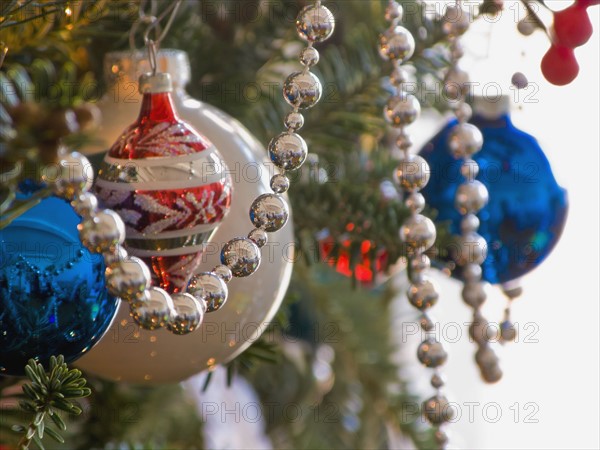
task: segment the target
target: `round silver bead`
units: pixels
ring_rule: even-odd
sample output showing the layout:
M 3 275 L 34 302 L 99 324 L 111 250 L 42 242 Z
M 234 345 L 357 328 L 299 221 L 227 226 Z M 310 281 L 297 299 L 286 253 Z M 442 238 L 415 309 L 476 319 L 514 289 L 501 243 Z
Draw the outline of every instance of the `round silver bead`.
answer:
M 468 12 L 460 7 L 451 5 L 448 5 L 442 19 L 443 24 L 442 28 L 445 34 L 451 36 L 459 36 L 463 34 L 468 30 L 470 23 L 470 16 Z
M 481 367 L 480 372 L 482 377 L 485 382 L 490 384 L 495 383 L 501 380 L 503 376 L 503 373 L 498 363 L 496 365 Z
M 477 180 L 472 180 L 474 181 L 467 182 L 460 185 L 457 190 L 455 200 L 455 205 L 461 214 L 476 213 L 486 206 L 489 200 L 489 196 L 488 191 L 485 185 Z
M 446 432 L 439 428 L 435 430 L 434 435 L 435 442 L 438 444 L 439 448 L 445 449 L 449 441 L 449 438 Z
M 398 136 L 396 140 L 396 144 L 398 148 L 402 150 L 406 150 L 410 148 L 413 144 L 411 137 L 402 131 Z
M 75 198 L 71 203 L 73 208 L 77 214 L 84 218 L 87 218 L 95 214 L 98 208 L 98 201 L 96 196 L 90 192 L 84 192 Z
M 87 158 L 78 152 L 71 152 L 61 156 L 59 163 L 60 171 L 58 178 L 54 181 L 53 186 L 54 191 L 59 195 L 71 201 L 91 188 L 94 181 L 93 170 L 91 165 Z
M 469 263 L 463 266 L 462 273 L 462 278 L 467 282 L 475 282 L 481 280 L 482 276 L 482 269 L 480 265 L 471 263 Z
M 221 262 L 229 267 L 235 277 L 245 277 L 250 275 L 258 269 L 261 258 L 260 250 L 254 242 L 247 238 L 236 238 L 229 241 L 223 248 L 221 254 Z
M 457 67 L 452 67 L 446 74 L 444 81 L 444 85 L 443 92 L 446 97 L 451 100 L 457 100 L 463 98 L 468 94 L 470 79 L 468 73 Z
M 475 359 L 477 364 L 482 371 L 486 369 L 492 369 L 498 367 L 499 363 L 499 359 L 494 350 L 487 344 L 483 344 L 477 351 L 475 355 Z
M 392 86 L 396 87 L 400 87 L 401 85 L 409 80 L 409 76 L 407 71 L 402 67 L 395 67 L 393 70 L 392 74 L 390 76 L 390 82 Z
M 423 215 L 418 214 L 409 217 L 403 224 L 400 229 L 399 235 L 402 242 L 406 243 L 409 248 L 413 250 L 425 250 L 430 248 L 435 243 L 436 235 L 436 229 L 432 221 Z
M 463 163 L 460 168 L 461 174 L 467 181 L 472 181 L 476 178 L 479 173 L 479 166 L 477 162 L 471 159 L 466 159 Z
M 385 12 L 385 17 L 386 21 L 391 22 L 401 21 L 403 14 L 403 9 L 401 5 L 395 1 L 388 3 Z
M 438 367 L 442 365 L 446 362 L 448 356 L 447 353 L 440 342 L 433 338 L 429 337 L 420 344 L 417 350 L 417 356 L 420 362 L 427 367 Z
M 431 268 L 431 263 L 430 259 L 427 255 L 423 254 L 419 254 L 412 258 L 411 257 L 409 262 L 411 271 L 414 272 L 423 272 Z
M 304 117 L 301 113 L 292 111 L 292 112 L 288 113 L 284 119 L 284 124 L 287 129 L 291 131 L 295 132 L 301 129 L 304 125 Z
M 129 302 L 139 300 L 151 283 L 151 274 L 149 269 L 143 261 L 134 256 L 128 256 L 125 260 L 115 262 L 106 268 L 105 277 L 106 275 L 106 285 L 109 292 L 113 295 Z
M 461 219 L 461 230 L 463 234 L 471 232 L 476 232 L 479 228 L 480 224 L 480 220 L 475 214 L 469 213 Z
M 459 238 L 459 247 L 456 260 L 457 264 L 463 266 L 469 263 L 481 265 L 487 257 L 487 242 L 482 236 L 475 232 L 471 232 L 464 235 Z
M 510 299 L 513 300 L 519 297 L 523 294 L 523 288 L 519 285 L 514 285 L 511 283 L 507 283 L 502 285 L 502 290 L 505 295 Z
M 106 267 L 108 267 L 114 263 L 120 261 L 124 261 L 128 256 L 127 252 L 123 246 L 116 246 L 109 251 L 103 253 L 104 262 Z
M 451 421 L 455 416 L 455 411 L 454 409 L 445 396 L 437 394 L 427 399 L 423 404 L 423 412 L 427 420 L 434 425 L 439 425 Z
M 304 66 L 311 67 L 315 66 L 319 62 L 320 58 L 319 52 L 314 47 L 310 46 L 303 49 L 300 55 L 300 61 Z
M 492 348 L 489 345 L 485 344 L 478 349 L 475 356 L 475 360 L 480 368 L 488 367 L 492 367 L 498 365 L 499 361 L 498 357 Z
M 267 244 L 268 240 L 268 235 L 266 231 L 262 229 L 258 228 L 255 229 L 249 232 L 248 237 L 250 239 L 260 248 L 264 247 Z
M 112 248 L 124 242 L 125 236 L 125 226 L 122 220 L 114 211 L 108 210 L 103 210 L 98 212 L 92 217 L 84 218 L 78 226 L 79 233 L 82 244 L 89 250 L 94 253 L 102 253 L 111 251 Z
M 203 272 L 192 277 L 186 291 L 191 294 L 206 305 L 206 312 L 210 313 L 218 310 L 226 303 L 228 296 L 228 289 L 226 283 L 220 276 L 215 273 L 209 272 Z
M 445 381 L 444 377 L 440 374 L 435 372 L 432 376 L 431 380 L 431 384 L 435 389 L 439 389 L 445 385 Z
M 525 89 L 528 85 L 529 83 L 527 77 L 521 72 L 515 72 L 511 78 L 511 84 L 518 89 Z
M 530 17 L 528 16 L 518 22 L 517 24 L 517 28 L 520 33 L 525 36 L 528 36 L 534 33 L 536 29 L 536 24 L 532 22 Z
M 183 335 L 188 334 L 198 328 L 202 322 L 204 316 L 205 306 L 203 302 L 198 300 L 192 295 L 188 293 L 178 293 L 172 295 L 173 307 L 173 313 L 166 324 L 166 328 L 172 333 L 178 335 Z
M 426 332 L 430 332 L 435 330 L 435 323 L 433 319 L 426 314 L 422 314 L 420 318 L 420 322 L 419 322 L 422 329 Z
M 250 209 L 250 218 L 253 224 L 257 228 L 261 228 L 269 232 L 279 231 L 285 225 L 289 217 L 289 209 L 287 203 L 283 197 L 277 194 L 263 194 L 254 200 Z
M 412 212 L 417 214 L 423 211 L 426 204 L 424 196 L 418 192 L 411 192 L 405 200 L 405 206 Z
M 152 287 L 146 291 L 148 295 L 144 301 L 135 301 L 130 303 L 130 313 L 135 322 L 142 328 L 148 330 L 153 330 L 164 327 L 170 319 L 173 313 L 173 303 L 171 298 L 167 292 L 160 288 L 156 287 Z
M 309 5 L 302 9 L 298 15 L 296 21 L 297 32 L 300 38 L 308 42 L 312 42 L 316 43 L 325 41 L 333 34 L 335 27 L 335 18 L 329 9 L 321 5 Z
M 293 72 L 285 81 L 283 87 L 283 96 L 289 105 L 303 109 L 307 109 L 316 105 L 320 99 L 322 94 L 322 88 L 320 80 L 315 75 L 310 72 Z
M 517 336 L 517 331 L 513 323 L 509 320 L 504 320 L 500 325 L 500 340 L 503 342 L 514 342 Z
M 308 148 L 306 143 L 302 137 L 295 133 L 283 133 L 272 139 L 268 147 L 270 159 L 278 168 L 285 170 L 295 170 L 301 167 L 308 155 Z
M 412 124 L 418 117 L 421 111 L 420 104 L 415 96 L 403 92 L 389 98 L 384 110 L 384 115 L 387 121 L 393 126 L 400 127 Z
M 394 173 L 394 180 L 403 190 L 411 192 L 421 190 L 426 186 L 430 179 L 430 168 L 427 162 L 421 156 L 411 155 L 408 158 L 401 160 Z
M 288 178 L 282 174 L 275 174 L 270 181 L 270 186 L 273 192 L 280 194 L 287 192 L 290 186 L 290 182 Z
M 465 122 L 469 121 L 473 114 L 471 106 L 467 103 L 463 102 L 460 102 L 457 106 L 454 111 L 455 115 L 459 121 L 460 122 Z
M 401 26 L 396 26 L 380 35 L 379 40 L 379 53 L 383 59 L 388 60 L 397 61 L 401 63 L 409 59 L 414 54 L 415 48 L 415 40 L 409 30 Z
M 233 276 L 233 275 L 230 268 L 225 265 L 220 264 L 222 265 L 217 265 L 213 270 L 212 272 L 218 276 L 226 283 L 230 282 Z
M 450 132 L 448 144 L 451 151 L 456 159 L 469 157 L 481 150 L 483 143 L 483 136 L 477 127 L 468 123 L 459 123 Z
M 469 327 L 469 334 L 471 338 L 476 343 L 480 346 L 484 346 L 488 344 L 487 343 L 496 338 L 496 333 L 494 327 L 490 326 L 489 322 L 478 312 L 476 312 Z
M 431 280 L 426 279 L 419 283 L 411 284 L 408 290 L 407 295 L 409 301 L 413 306 L 421 311 L 425 311 L 433 306 L 437 303 L 439 296 L 436 286 Z
M 475 309 L 479 308 L 483 305 L 487 298 L 486 287 L 486 283 L 478 282 L 466 282 L 463 287 L 462 292 L 462 297 L 464 302 L 471 307 Z

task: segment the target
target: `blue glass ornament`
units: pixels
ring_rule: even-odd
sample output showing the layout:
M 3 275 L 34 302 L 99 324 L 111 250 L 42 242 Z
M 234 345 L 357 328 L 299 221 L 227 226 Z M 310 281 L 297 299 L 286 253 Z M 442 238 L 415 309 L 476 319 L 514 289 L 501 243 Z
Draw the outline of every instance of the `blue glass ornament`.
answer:
M 46 365 L 51 355 L 64 355 L 67 362 L 73 361 L 84 354 L 99 340 L 110 325 L 118 307 L 118 299 L 111 297 L 105 288 L 103 255 L 91 254 L 80 242 L 77 227 L 81 219 L 66 200 L 50 196 L 17 218 L 7 227 L 0 231 L 0 375 L 21 375 L 29 358 L 33 358 Z
M 519 278 L 537 267 L 549 254 L 559 240 L 566 221 L 568 208 L 567 192 L 557 184 L 548 161 L 535 138 L 514 126 L 509 115 L 505 113 L 493 119 L 489 119 L 480 115 L 474 115 L 470 122 L 480 128 L 484 138 L 483 149 L 472 158 L 480 165 L 478 180 L 485 184 L 490 194 L 489 204 L 478 214 L 481 221 L 479 232 L 488 242 L 488 257 L 482 266 L 484 279 L 491 283 L 505 283 Z M 447 145 L 449 131 L 457 123 L 455 119 L 448 123 L 419 153 L 431 166 L 431 178 L 428 185 L 422 192 L 429 206 L 438 211 L 437 222 L 449 221 L 452 234 L 460 234 L 461 215 L 454 207 L 455 194 L 459 185 L 465 181 L 460 172 L 462 160 L 456 160 L 451 154 Z M 453 274 L 460 279 L 460 268 Z

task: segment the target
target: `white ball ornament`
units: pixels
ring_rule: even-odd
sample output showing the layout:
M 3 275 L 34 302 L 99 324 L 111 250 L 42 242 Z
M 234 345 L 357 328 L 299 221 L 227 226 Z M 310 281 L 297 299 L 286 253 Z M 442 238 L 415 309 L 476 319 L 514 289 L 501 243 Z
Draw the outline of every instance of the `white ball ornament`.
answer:
M 183 89 L 190 79 L 189 62 L 185 51 L 163 50 L 158 53 L 158 70 L 171 73 L 174 86 L 173 99 L 178 115 L 210 140 L 220 151 L 231 173 L 233 191 L 230 211 L 206 247 L 197 274 L 213 271 L 227 284 L 228 295 L 226 304 L 218 305 L 219 299 L 213 295 L 213 303 L 203 315 L 202 324 L 192 332 L 184 335 L 176 335 L 166 329 L 151 331 L 140 329 L 131 316 L 127 302 L 122 302 L 113 325 L 95 348 L 77 362 L 78 367 L 92 374 L 115 381 L 149 384 L 177 382 L 236 357 L 254 342 L 267 327 L 280 305 L 290 280 L 293 256 L 293 230 L 291 217 L 282 229 L 269 235 L 268 243 L 263 247 L 260 266 L 254 275 L 240 279 L 231 277 L 231 270 L 220 262 L 221 249 L 231 239 L 247 235 L 253 226 L 247 214 L 256 197 L 270 192 L 270 179 L 278 172 L 268 160 L 266 147 L 256 140 L 243 125 L 218 109 L 189 97 Z M 103 121 L 97 135 L 108 145 L 121 134 L 124 125 L 132 122 L 139 113 L 141 98 L 135 89 L 138 75 L 148 70 L 145 52 L 110 53 L 105 60 L 105 72 L 108 76 L 109 92 L 97 103 L 103 114 Z M 178 301 L 174 297 L 173 317 L 177 318 L 178 311 L 194 303 L 186 296 Z M 191 287 L 187 292 L 202 304 L 201 296 L 193 294 Z M 164 327 L 174 327 L 188 324 L 171 322 Z M 103 151 L 107 148 L 96 147 L 95 152 Z M 277 185 L 282 187 L 284 180 L 278 180 Z M 188 313 L 188 321 L 193 315 Z

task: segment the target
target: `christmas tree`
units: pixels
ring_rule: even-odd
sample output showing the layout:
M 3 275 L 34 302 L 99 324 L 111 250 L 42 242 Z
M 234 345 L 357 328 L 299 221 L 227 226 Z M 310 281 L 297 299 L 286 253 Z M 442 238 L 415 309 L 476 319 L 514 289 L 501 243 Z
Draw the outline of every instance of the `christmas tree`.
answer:
M 15 316 L 24 321 L 60 320 L 42 300 L 72 290 L 69 305 L 86 298 L 86 308 L 71 308 L 59 313 L 83 324 L 70 345 L 85 339 L 96 345 L 81 361 L 49 352 L 40 341 L 45 329 L 20 350 L 18 362 L 0 360 L 1 371 L 19 371 L 24 377 L 0 376 L 0 449 L 53 448 L 234 448 L 258 446 L 277 448 L 439 448 L 446 442 L 400 357 L 393 300 L 417 284 L 411 249 L 397 234 L 413 212 L 394 183 L 404 139 L 382 113 L 395 89 L 393 58 L 381 59 L 382 34 L 392 23 L 406 28 L 416 40 L 406 75 L 422 107 L 443 113 L 462 111 L 448 100 L 449 73 L 456 68 L 456 44 L 447 24 L 457 25 L 440 6 L 412 0 L 402 2 L 403 18 L 393 17 L 395 1 L 333 1 L 325 3 L 335 18 L 335 33 L 317 47 L 319 63 L 310 69 L 322 82 L 321 103 L 307 111 L 301 131 L 310 151 L 302 170 L 285 173 L 292 185 L 288 193 L 294 235 L 275 234 L 253 281 L 221 305 L 213 287 L 213 301 L 206 308 L 237 310 L 268 309 L 257 321 L 238 322 L 244 335 L 251 323 L 259 332 L 227 341 L 236 323 L 219 322 L 216 339 L 197 342 L 233 349 L 222 358 L 183 363 L 187 376 L 205 369 L 201 375 L 182 383 L 175 367 L 157 367 L 155 373 L 130 370 L 131 380 L 118 378 L 130 369 L 110 368 L 112 349 L 106 341 L 120 343 L 132 338 L 131 353 L 150 347 L 137 327 L 145 310 L 138 294 L 130 292 L 134 323 L 115 312 L 119 304 L 112 291 L 95 292 L 92 274 L 75 286 L 65 284 L 71 268 L 87 258 L 104 273 L 102 258 L 86 253 L 41 270 L 11 256 L 3 246 L 1 289 L 0 331 L 15 333 Z M 288 73 L 302 69 L 297 58 L 303 48 L 295 25 L 299 12 L 314 2 L 276 0 L 265 2 L 236 1 L 7 0 L 0 7 L 0 97 L 1 227 L 8 242 L 10 227 L 58 192 L 68 195 L 73 186 L 52 187 L 48 167 L 60 165 L 64 149 L 85 154 L 98 174 L 100 191 L 112 180 L 105 155 L 115 140 L 106 141 L 112 126 L 123 128 L 134 122 L 142 100 L 128 75 L 149 66 L 143 38 L 159 41 L 161 49 L 181 49 L 190 57 L 172 74 L 180 116 L 196 99 L 217 109 L 205 109 L 214 116 L 224 112 L 216 135 L 237 127 L 238 120 L 265 148 L 290 120 L 290 105 L 280 97 Z M 578 68 L 572 48 L 585 44 L 591 33 L 591 25 L 572 30 L 572 20 L 586 21 L 585 8 L 595 3 L 581 1 L 554 19 L 553 45 L 541 64 L 546 79 L 560 86 L 577 77 Z M 424 215 L 443 219 L 436 222 L 437 243 L 425 253 L 439 269 L 452 271 L 457 227 L 442 209 L 425 208 Z M 521 7 L 529 13 L 518 25 L 522 34 L 550 33 L 545 3 L 524 1 Z M 487 0 L 468 6 L 470 22 L 492 20 L 507 9 L 502 0 Z M 180 60 L 179 52 L 158 52 L 159 71 Z M 201 207 L 202 215 L 226 203 L 226 189 Z M 229 166 L 235 200 L 237 177 L 247 177 L 246 168 Z M 49 222 L 69 219 L 58 204 L 52 207 Z M 284 244 L 295 240 L 294 252 L 285 254 L 273 244 Z M 484 379 L 497 381 L 485 364 L 477 357 Z M 168 325 L 175 333 L 194 321 L 187 316 L 175 326 Z M 83 318 L 93 314 L 100 330 L 90 330 Z M 209 313 L 197 333 L 211 334 Z M 22 299 L 29 309 L 16 312 L 8 307 Z M 234 235 L 220 236 L 212 239 L 220 248 Z M 106 355 L 94 363 L 84 362 L 100 350 Z M 228 172 L 211 169 L 224 184 Z M 185 344 L 171 349 L 174 355 L 188 351 Z M 513 86 L 529 84 L 515 73 Z M 79 205 L 76 214 L 85 218 L 85 205 Z M 134 115 L 124 115 L 130 98 Z M 424 356 L 418 358 L 427 366 L 437 367 Z M 249 209 L 233 201 L 231 208 Z M 118 317 L 102 339 L 113 316 Z M 478 355 L 488 348 L 485 338 Z M 414 313 L 406 321 L 419 322 Z M 505 287 L 508 297 L 517 292 Z

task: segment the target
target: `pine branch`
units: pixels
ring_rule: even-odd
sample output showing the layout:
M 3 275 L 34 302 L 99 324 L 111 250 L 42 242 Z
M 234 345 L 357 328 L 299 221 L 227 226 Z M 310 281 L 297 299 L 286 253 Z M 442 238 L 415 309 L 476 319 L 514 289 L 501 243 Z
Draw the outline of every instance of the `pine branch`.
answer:
M 27 399 L 18 403 L 23 412 L 31 414 L 32 418 L 27 426 L 19 425 L 13 426 L 13 430 L 23 434 L 18 444 L 18 450 L 28 450 L 31 442 L 35 442 L 38 447 L 43 450 L 42 440 L 46 434 L 59 443 L 64 443 L 64 439 L 59 433 L 66 430 L 66 425 L 58 412 L 64 412 L 74 415 L 78 415 L 82 412 L 81 408 L 77 405 L 76 400 L 91 395 L 91 389 L 86 386 L 87 382 L 78 369 L 69 369 L 62 355 L 57 357 L 51 356 L 48 373 L 42 365 L 31 359 L 25 369 L 29 382 L 21 386 Z M 55 426 L 58 430 L 51 428 L 47 424 Z

